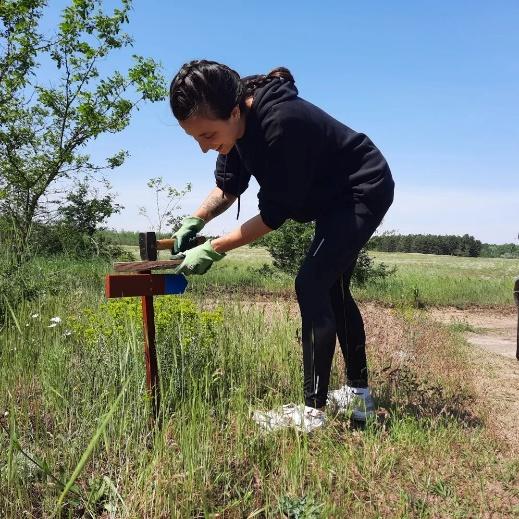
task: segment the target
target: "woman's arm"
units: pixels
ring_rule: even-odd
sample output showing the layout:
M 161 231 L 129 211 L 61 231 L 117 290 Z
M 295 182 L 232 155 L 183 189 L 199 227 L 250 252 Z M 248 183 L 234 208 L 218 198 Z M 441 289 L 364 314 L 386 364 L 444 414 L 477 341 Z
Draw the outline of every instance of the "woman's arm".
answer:
M 216 252 L 223 253 L 249 243 L 266 234 L 273 230 L 264 223 L 260 215 L 258 214 L 243 224 L 238 228 L 223 236 L 215 239 L 211 241 L 211 245 Z
M 209 194 L 193 215 L 202 219 L 206 223 L 226 210 L 233 204 L 237 197 L 228 193 L 224 193 L 219 187 L 215 187 Z

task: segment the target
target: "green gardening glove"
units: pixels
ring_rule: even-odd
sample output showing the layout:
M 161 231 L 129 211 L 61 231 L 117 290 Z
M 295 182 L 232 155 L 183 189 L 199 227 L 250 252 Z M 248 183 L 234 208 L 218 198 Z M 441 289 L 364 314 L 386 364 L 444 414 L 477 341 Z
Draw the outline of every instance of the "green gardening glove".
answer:
M 187 275 L 194 274 L 204 274 L 212 266 L 213 262 L 221 260 L 225 255 L 225 253 L 221 254 L 216 252 L 212 247 L 211 243 L 209 240 L 204 243 L 186 251 L 178 257 L 183 258 L 183 262 L 174 270 L 174 274 L 183 274 Z
M 176 238 L 173 245 L 172 254 L 177 254 L 188 249 L 190 244 L 197 234 L 205 225 L 205 221 L 198 217 L 194 216 L 190 216 L 183 219 L 181 226 L 173 235 L 172 238 Z

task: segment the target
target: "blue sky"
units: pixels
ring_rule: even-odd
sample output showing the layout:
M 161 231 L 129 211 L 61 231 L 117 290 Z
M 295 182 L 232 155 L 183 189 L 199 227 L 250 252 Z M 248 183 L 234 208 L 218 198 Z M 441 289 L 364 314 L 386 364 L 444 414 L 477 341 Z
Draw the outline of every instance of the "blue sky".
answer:
M 176 1 L 135 1 L 128 31 L 135 39 L 134 52 L 161 60 L 168 81 L 186 60 L 204 58 L 226 63 L 243 75 L 267 71 L 282 64 L 292 71 L 301 96 L 321 107 L 347 125 L 370 136 L 387 157 L 397 185 L 395 201 L 381 228 L 406 233 L 471 234 L 485 242 L 517 242 L 519 227 L 519 10 L 518 1 L 464 1 L 450 2 L 372 1 L 285 2 L 261 1 L 180 2 Z M 109 175 L 124 211 L 109 222 L 112 227 L 146 231 L 150 226 L 138 213 L 139 206 L 153 207 L 153 198 L 145 186 L 148 178 L 160 176 L 178 188 L 191 181 L 194 189 L 183 205 L 184 212 L 192 212 L 213 186 L 215 153 L 202 154 L 195 141 L 186 136 L 171 116 L 167 102 L 144 106 L 123 133 L 99 139 L 90 149 L 96 157 L 125 147 L 131 155 L 125 165 Z M 257 186 L 252 183 L 243 199 L 240 223 L 257 213 Z M 222 233 L 236 226 L 235 207 L 209 224 L 207 232 Z M 56 13 L 63 2 L 50 2 L 49 10 Z M 123 67 L 125 55 L 115 59 L 113 65 Z

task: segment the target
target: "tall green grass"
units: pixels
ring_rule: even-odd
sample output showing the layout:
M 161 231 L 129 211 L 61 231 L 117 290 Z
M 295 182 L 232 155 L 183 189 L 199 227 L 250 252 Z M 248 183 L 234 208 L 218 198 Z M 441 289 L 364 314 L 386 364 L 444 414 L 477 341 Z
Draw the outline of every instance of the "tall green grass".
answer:
M 57 510 L 64 517 L 232 517 L 473 517 L 492 513 L 506 517 L 518 511 L 513 508 L 515 482 L 513 461 L 499 458 L 499 445 L 486 433 L 484 410 L 475 405 L 463 345 L 443 329 L 425 321 L 411 308 L 403 315 L 370 313 L 367 318 L 372 380 L 378 404 L 385 409 L 377 420 L 360 430 L 345 417 L 329 415 L 329 425 L 311 436 L 288 430 L 265 436 L 249 418 L 253 409 L 269 409 L 285 403 L 302 401 L 301 353 L 298 338 L 299 323 L 290 303 L 273 303 L 260 309 L 235 301 L 219 308 L 224 320 L 216 321 L 209 336 L 202 312 L 188 323 L 186 312 L 174 313 L 169 323 L 160 321 L 158 336 L 162 399 L 161 426 L 149 427 L 150 404 L 144 382 L 141 324 L 129 310 L 109 335 L 105 330 L 111 318 L 89 266 L 82 265 L 67 275 L 64 284 L 14 308 L 0 334 L 0 412 L 4 413 L 0 435 L 0 516 L 10 518 L 27 516 L 49 517 Z M 332 376 L 332 388 L 343 380 L 343 364 L 337 355 Z M 54 262 L 50 270 L 55 273 L 67 266 Z M 176 298 L 163 297 L 164 305 L 174 305 Z M 51 318 L 59 316 L 63 321 L 51 328 Z M 203 304 L 218 305 L 218 301 L 201 299 Z
M 374 259 L 396 269 L 395 274 L 382 281 L 370 282 L 364 286 L 354 286 L 353 291 L 358 300 L 379 302 L 393 306 L 456 306 L 462 308 L 472 306 L 513 306 L 513 280 L 519 276 L 519 259 L 465 258 L 416 254 L 370 252 Z M 217 263 L 203 276 L 190 276 L 188 291 L 207 297 L 222 293 L 233 294 L 247 294 L 252 297 L 270 295 L 286 298 L 294 297 L 294 278 L 273 268 L 271 259 L 266 250 L 246 246 L 230 252 L 225 259 Z M 35 274 L 41 278 L 55 279 L 59 276 L 65 276 L 66 283 L 79 279 L 79 275 L 88 277 L 91 282 L 101 287 L 103 276 L 111 271 L 110 264 L 101 260 L 90 262 L 73 262 L 63 259 L 37 260 Z M 127 250 L 133 253 L 138 260 L 138 246 L 127 246 Z M 163 252 L 162 259 L 168 258 L 167 254 Z

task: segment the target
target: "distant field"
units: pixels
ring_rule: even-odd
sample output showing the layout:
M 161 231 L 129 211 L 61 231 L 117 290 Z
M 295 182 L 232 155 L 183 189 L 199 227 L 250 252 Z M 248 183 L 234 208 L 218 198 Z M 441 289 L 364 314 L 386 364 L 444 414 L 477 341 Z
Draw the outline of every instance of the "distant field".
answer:
M 519 259 L 473 258 L 407 253 L 369 252 L 376 262 L 381 262 L 397 269 L 395 274 L 383 282 L 371 283 L 364 287 L 355 287 L 355 293 L 359 299 L 380 301 L 391 304 L 436 305 L 449 305 L 463 307 L 472 305 L 489 306 L 507 306 L 514 305 L 512 291 L 514 279 L 519 276 Z M 192 278 L 191 285 L 193 290 L 204 290 L 219 287 L 223 289 L 240 289 L 244 288 L 255 291 L 292 292 L 293 277 L 262 267 L 272 265 L 272 260 L 266 249 L 245 246 L 228 253 L 227 258 L 216 264 L 206 275 Z M 125 247 L 133 252 L 138 257 L 138 247 Z M 162 253 L 164 258 L 168 257 L 167 253 Z
M 381 298 L 395 302 L 401 297 L 407 300 L 410 296 L 415 303 L 442 305 L 447 304 L 463 307 L 469 305 L 513 305 L 513 283 L 515 278 L 519 276 L 519 259 L 470 258 L 409 253 L 395 253 L 371 252 L 370 254 L 378 261 L 397 268 L 395 276 L 379 286 L 369 286 L 361 292 L 368 298 L 375 298 L 379 290 L 385 295 Z
M 483 258 L 471 258 L 450 256 L 413 253 L 394 253 L 369 251 L 369 254 L 377 260 L 392 265 L 410 270 L 422 270 L 426 267 L 429 275 L 451 275 L 455 277 L 462 275 L 472 275 L 477 276 L 484 280 L 494 278 L 501 275 L 515 277 L 519 276 L 519 259 Z

